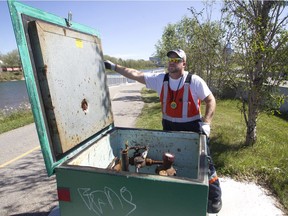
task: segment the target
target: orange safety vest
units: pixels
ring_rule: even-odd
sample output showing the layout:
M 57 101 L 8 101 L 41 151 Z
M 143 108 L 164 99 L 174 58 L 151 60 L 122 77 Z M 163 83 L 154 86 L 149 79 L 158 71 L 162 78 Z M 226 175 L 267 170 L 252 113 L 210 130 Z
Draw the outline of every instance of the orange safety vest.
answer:
M 176 91 L 171 90 L 170 86 L 169 85 L 169 75 L 167 74 L 166 73 L 163 82 L 163 84 L 160 96 L 160 98 L 162 109 L 162 118 L 172 122 L 182 123 L 189 122 L 200 119 L 201 118 L 200 107 L 200 101 L 198 98 L 198 106 L 195 105 L 191 91 L 190 87 L 191 79 L 192 75 L 190 74 L 187 75 L 184 85 L 179 89 Z M 177 105 L 177 107 L 173 109 L 171 106 L 171 103 L 173 99 L 170 95 L 176 95 L 175 101 Z

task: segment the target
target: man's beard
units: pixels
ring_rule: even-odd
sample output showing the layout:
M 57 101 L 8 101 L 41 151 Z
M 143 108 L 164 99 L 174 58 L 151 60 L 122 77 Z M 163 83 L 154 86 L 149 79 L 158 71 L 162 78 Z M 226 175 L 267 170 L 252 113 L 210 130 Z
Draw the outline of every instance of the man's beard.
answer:
M 178 73 L 182 70 L 180 68 L 176 67 L 169 67 L 168 65 L 168 72 L 171 73 Z

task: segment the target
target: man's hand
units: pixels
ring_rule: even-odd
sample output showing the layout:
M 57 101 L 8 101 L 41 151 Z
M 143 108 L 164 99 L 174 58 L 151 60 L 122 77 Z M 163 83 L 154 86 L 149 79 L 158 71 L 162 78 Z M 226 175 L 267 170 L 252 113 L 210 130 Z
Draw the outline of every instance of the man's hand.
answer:
M 109 69 L 115 71 L 116 67 L 116 65 L 110 61 L 109 60 L 105 60 L 104 62 L 106 70 L 107 69 Z
M 201 128 L 204 134 L 208 137 L 210 136 L 210 124 L 203 122 L 199 122 Z

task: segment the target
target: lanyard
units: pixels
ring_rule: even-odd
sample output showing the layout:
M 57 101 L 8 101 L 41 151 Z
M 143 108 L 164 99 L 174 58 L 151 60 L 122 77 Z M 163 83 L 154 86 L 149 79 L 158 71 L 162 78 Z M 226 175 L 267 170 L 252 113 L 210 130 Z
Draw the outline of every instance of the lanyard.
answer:
M 174 97 L 174 93 L 172 89 L 170 87 L 171 91 L 171 93 L 172 103 L 171 101 L 170 105 L 172 109 L 176 109 L 177 107 L 176 99 L 177 97 L 178 92 L 181 82 L 183 78 L 183 76 L 182 74 L 180 81 L 179 81 L 177 89 L 175 95 L 175 99 Z

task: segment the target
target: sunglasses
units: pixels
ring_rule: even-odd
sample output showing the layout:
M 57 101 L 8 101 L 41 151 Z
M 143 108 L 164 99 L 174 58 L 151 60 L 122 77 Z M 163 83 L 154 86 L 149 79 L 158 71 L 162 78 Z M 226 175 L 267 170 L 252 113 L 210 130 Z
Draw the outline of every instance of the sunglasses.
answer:
M 183 62 L 183 59 L 181 58 L 168 58 L 168 62 L 171 63 L 178 63 Z

